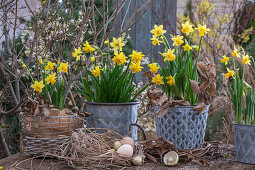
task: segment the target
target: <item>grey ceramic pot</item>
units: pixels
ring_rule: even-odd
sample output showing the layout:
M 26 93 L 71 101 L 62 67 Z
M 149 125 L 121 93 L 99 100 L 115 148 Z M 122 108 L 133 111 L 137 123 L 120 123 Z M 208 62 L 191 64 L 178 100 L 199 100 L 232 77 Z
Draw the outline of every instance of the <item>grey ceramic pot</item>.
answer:
M 205 132 L 207 121 L 209 106 L 209 104 L 206 108 L 205 113 L 201 113 L 197 111 L 192 110 L 194 106 L 188 106 L 172 107 L 170 108 L 168 113 L 162 117 L 158 119 L 158 115 L 155 114 L 155 120 L 156 126 L 157 136 L 161 136 L 165 139 L 170 141 L 174 143 L 175 146 L 179 149 L 185 150 L 186 149 L 194 149 L 200 147 L 200 146 L 204 141 Z M 154 112 L 156 113 L 159 108 L 158 106 L 154 106 Z
M 93 113 L 93 115 L 88 117 L 87 119 L 87 123 L 89 127 L 96 128 L 108 128 L 114 130 L 123 136 L 125 136 L 129 134 L 129 125 L 133 123 L 136 123 L 137 119 L 137 109 L 139 102 L 140 101 L 134 101 L 136 102 L 122 103 L 103 103 L 89 102 L 85 102 L 86 104 L 86 111 L 90 113 Z M 137 140 L 137 129 L 135 126 L 132 131 L 131 136 L 134 140 Z M 106 131 L 105 129 L 96 129 L 97 133 L 102 133 Z
M 236 160 L 239 162 L 247 163 L 251 164 L 255 164 L 255 126 L 253 125 L 237 124 L 234 122 L 233 121 L 234 134 L 235 146 L 236 156 Z

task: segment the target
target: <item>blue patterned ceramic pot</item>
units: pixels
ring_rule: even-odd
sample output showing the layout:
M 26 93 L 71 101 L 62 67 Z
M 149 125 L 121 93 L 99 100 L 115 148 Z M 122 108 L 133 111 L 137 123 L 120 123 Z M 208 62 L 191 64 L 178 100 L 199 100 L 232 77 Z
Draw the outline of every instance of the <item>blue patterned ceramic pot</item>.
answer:
M 235 124 L 237 123 L 233 122 L 234 134 L 235 146 L 236 156 L 236 160 L 239 162 L 247 163 L 251 164 L 255 164 L 255 126 L 253 125 L 239 124 Z
M 134 101 L 136 102 L 122 103 L 103 103 L 89 102 L 85 102 L 86 104 L 86 111 L 93 114 L 93 115 L 88 117 L 87 120 L 88 127 L 90 127 L 95 128 L 98 133 L 102 133 L 106 131 L 105 129 L 99 129 L 102 128 L 108 128 L 114 130 L 120 134 L 120 135 L 125 136 L 129 134 L 129 125 L 133 123 L 136 123 L 137 119 L 137 110 L 139 102 L 140 101 Z M 135 128 L 132 130 L 131 137 L 135 140 L 137 140 L 137 127 L 133 127 Z
M 193 110 L 194 106 L 187 106 L 171 107 L 169 108 L 169 112 L 162 117 L 158 119 L 158 115 L 155 114 L 155 120 L 156 126 L 157 136 L 161 136 L 165 139 L 174 143 L 175 146 L 179 149 L 185 150 L 188 149 L 194 149 L 200 147 L 200 146 L 204 141 L 205 132 L 207 121 L 209 106 L 209 104 L 206 108 L 205 113 L 200 113 L 199 111 L 195 111 Z M 154 106 L 154 113 L 157 113 L 159 106 Z

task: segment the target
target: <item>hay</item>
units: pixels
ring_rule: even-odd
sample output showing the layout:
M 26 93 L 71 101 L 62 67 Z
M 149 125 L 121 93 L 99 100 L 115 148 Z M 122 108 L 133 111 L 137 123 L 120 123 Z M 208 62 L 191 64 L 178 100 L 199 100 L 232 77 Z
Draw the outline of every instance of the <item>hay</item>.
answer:
M 112 150 L 114 141 L 120 140 L 120 135 L 110 130 L 102 134 L 91 132 L 85 132 L 85 129 L 79 129 L 71 135 L 71 139 L 60 147 L 62 151 L 61 155 L 54 153 L 49 154 L 58 158 L 66 160 L 70 166 L 76 169 L 81 169 L 110 168 L 114 167 L 118 168 L 122 167 L 131 166 L 131 159 L 127 158 L 121 157 L 115 152 Z

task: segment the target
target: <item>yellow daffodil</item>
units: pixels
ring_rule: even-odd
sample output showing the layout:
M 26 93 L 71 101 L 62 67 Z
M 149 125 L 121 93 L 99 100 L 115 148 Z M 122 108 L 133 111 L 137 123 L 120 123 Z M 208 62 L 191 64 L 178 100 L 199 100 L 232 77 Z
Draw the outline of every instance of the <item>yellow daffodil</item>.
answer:
M 174 61 L 175 59 L 175 55 L 173 54 L 175 50 L 176 49 L 170 50 L 172 49 L 167 49 L 169 50 L 165 53 L 163 53 L 164 58 L 165 56 L 164 61 L 171 60 L 169 61 Z
M 181 24 L 182 26 L 181 32 L 182 32 L 188 36 L 190 36 L 188 35 L 194 31 L 195 30 L 191 27 L 193 26 L 188 22 L 190 21 L 186 21 L 185 24 Z
M 104 44 L 109 44 L 109 39 L 107 38 L 108 39 L 104 41 Z
M 133 50 L 131 55 L 128 56 L 133 58 L 131 58 L 132 63 L 133 62 L 141 62 L 139 61 L 145 57 L 142 56 L 145 56 L 141 53 L 143 52 L 138 52 L 134 50 Z
M 229 57 L 226 57 L 224 54 L 223 59 L 221 59 L 222 63 L 225 63 L 226 66 L 229 59 Z
M 91 57 L 91 62 L 94 62 L 95 61 L 95 57 Z
M 157 63 L 151 63 L 153 64 L 149 64 L 148 67 L 149 67 L 151 72 L 153 73 L 157 73 L 157 70 L 160 68 Z
M 92 47 L 90 45 L 87 40 L 84 45 L 83 43 L 84 48 L 83 46 L 82 48 L 85 53 L 91 53 L 95 51 L 96 50 Z
M 26 66 L 23 62 L 22 67 L 25 68 L 26 68 Z
M 164 30 L 163 29 L 163 25 L 157 26 L 158 25 L 154 25 L 154 29 L 151 30 L 151 33 L 155 35 L 156 37 L 164 34 L 168 31 Z
M 174 77 L 170 76 L 166 77 L 167 81 L 168 79 L 167 83 L 171 86 L 175 85 L 175 81 Z
M 250 65 L 251 60 L 250 60 L 248 55 L 244 56 L 243 57 L 242 63 L 245 64 L 249 64 Z
M 39 60 L 40 65 L 44 64 L 43 63 L 42 59 Z
M 44 80 L 48 83 L 46 84 L 51 84 L 49 83 L 54 84 L 55 84 L 56 80 L 56 73 L 52 74 L 51 74 Z
M 199 46 L 197 46 L 195 47 L 196 51 L 199 51 Z
M 173 42 L 173 46 L 177 45 L 178 46 L 179 46 L 183 43 L 185 42 L 181 39 L 183 39 L 183 36 L 178 35 L 175 37 L 176 36 L 172 36 L 172 38 L 171 38 Z
M 186 43 L 184 47 L 183 45 L 184 51 L 188 51 L 192 50 L 192 47 L 187 44 Z
M 67 61 L 67 63 L 63 63 L 61 62 L 59 67 L 58 68 L 59 72 L 62 73 L 60 72 L 65 72 L 65 74 L 68 70 L 68 66 L 69 66 Z
M 126 61 L 127 63 L 126 58 L 128 57 L 125 57 L 123 52 L 119 53 L 115 52 L 114 54 L 115 54 L 114 58 L 112 60 L 119 65 L 121 65 L 125 63 Z
M 95 77 L 99 76 L 100 78 L 100 70 L 98 66 L 94 67 L 91 71 L 92 73 Z
M 133 61 L 129 67 L 130 67 L 130 68 L 134 73 L 139 72 L 141 71 L 143 67 L 140 66 L 141 63 L 140 62 L 134 63 Z
M 53 63 L 50 61 L 48 61 L 47 66 L 44 68 L 47 70 L 53 70 L 54 68 L 55 63 Z
M 206 28 L 206 24 L 202 26 L 203 25 L 198 24 L 198 28 L 196 28 L 199 32 L 199 36 L 205 36 L 203 35 L 208 34 L 206 33 L 210 31 L 210 29 L 208 28 Z
M 234 73 L 235 74 L 233 70 L 229 70 L 227 67 L 227 71 L 229 72 L 225 73 L 225 76 L 228 80 L 230 76 L 234 77 Z
M 234 49 L 234 51 L 230 54 L 234 57 L 236 57 L 236 56 L 240 58 L 240 53 L 239 55 L 240 51 L 237 50 L 235 46 Z
M 114 36 L 113 38 L 113 42 L 110 43 L 110 46 L 114 48 L 114 51 L 118 51 L 116 50 L 122 51 L 122 47 L 126 45 L 122 42 L 122 38 L 120 36 L 117 40 Z
M 34 91 L 42 92 L 42 89 L 46 86 L 43 84 L 43 80 L 39 82 L 37 81 L 35 81 L 33 85 L 30 86 L 34 89 Z
M 76 49 L 75 47 L 73 54 L 72 52 L 72 56 L 76 58 L 76 61 L 79 61 L 80 59 L 80 57 L 82 54 L 81 48 Z
M 163 42 L 164 41 L 160 41 L 158 37 L 157 39 L 157 36 L 153 35 L 152 39 L 151 37 L 152 43 L 155 47 L 158 43 L 159 46 L 161 42 L 162 44 Z
M 159 75 L 158 73 L 156 76 L 157 77 L 152 77 L 152 82 L 153 82 L 157 85 L 164 84 L 163 79 L 164 77 Z

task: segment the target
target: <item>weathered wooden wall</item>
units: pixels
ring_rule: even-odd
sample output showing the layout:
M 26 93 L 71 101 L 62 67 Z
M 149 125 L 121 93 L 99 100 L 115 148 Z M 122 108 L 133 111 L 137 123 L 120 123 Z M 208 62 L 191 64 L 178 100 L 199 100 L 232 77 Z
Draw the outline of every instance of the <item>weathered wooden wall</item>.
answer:
M 138 51 L 142 51 L 145 55 L 149 57 L 150 61 L 154 60 L 157 62 L 162 62 L 162 58 L 159 56 L 158 52 L 163 50 L 164 46 L 163 45 L 159 46 L 153 46 L 150 39 L 153 35 L 149 32 L 154 26 L 155 24 L 164 26 L 164 29 L 169 32 L 165 35 L 170 39 L 170 34 L 174 34 L 176 30 L 176 20 L 177 4 L 177 0 L 151 0 L 151 5 L 148 11 L 139 19 L 137 23 L 133 25 L 131 29 L 127 32 L 131 37 L 134 47 Z M 115 26 L 116 30 L 120 30 L 123 20 L 127 21 L 137 8 L 144 4 L 147 0 L 127 0 L 120 14 L 117 19 Z M 141 74 L 139 74 L 137 79 L 141 79 Z M 125 21 L 124 23 L 123 25 L 125 25 Z

